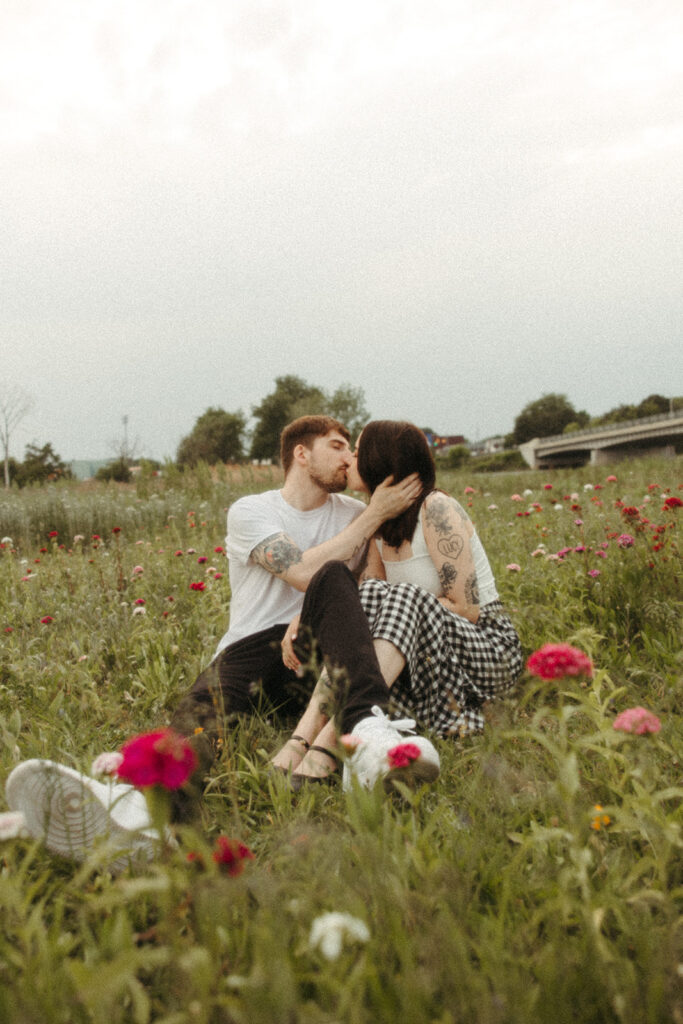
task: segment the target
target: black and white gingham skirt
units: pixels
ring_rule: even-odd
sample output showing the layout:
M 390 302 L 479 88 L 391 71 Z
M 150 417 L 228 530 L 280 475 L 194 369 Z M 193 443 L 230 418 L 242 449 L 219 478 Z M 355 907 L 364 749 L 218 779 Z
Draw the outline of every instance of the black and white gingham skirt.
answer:
M 465 735 L 483 730 L 482 703 L 510 691 L 522 669 L 523 661 L 518 634 L 499 600 L 482 607 L 476 624 L 447 610 L 433 594 L 411 583 L 390 584 L 381 580 L 367 580 L 360 586 L 360 597 L 373 637 L 388 640 L 401 651 L 406 660 L 406 669 L 391 688 L 392 703 L 396 710 L 415 718 L 420 725 L 431 729 L 439 736 Z

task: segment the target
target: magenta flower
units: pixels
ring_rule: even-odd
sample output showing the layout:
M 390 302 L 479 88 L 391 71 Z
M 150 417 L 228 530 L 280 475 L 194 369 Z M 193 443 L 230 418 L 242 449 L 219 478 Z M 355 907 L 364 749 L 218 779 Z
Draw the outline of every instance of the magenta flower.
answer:
M 567 676 L 592 676 L 593 666 L 591 660 L 585 653 L 570 645 L 562 643 L 557 644 L 547 643 L 532 654 L 527 661 L 526 667 L 531 674 L 546 680 L 558 679 Z
M 614 730 L 640 735 L 659 732 L 661 728 L 661 723 L 658 717 L 652 712 L 640 706 L 639 706 L 622 711 L 616 718 L 613 723 Z
M 587 574 L 593 578 L 597 578 L 600 574 L 601 576 L 601 571 L 597 569 L 594 568 L 590 570 L 589 569 Z
M 51 624 L 54 620 L 52 616 L 47 615 L 41 618 L 40 621 L 43 624 Z
M 205 589 L 206 585 L 204 581 L 198 581 L 190 583 L 189 588 L 194 591 L 202 591 Z
M 178 788 L 186 782 L 196 767 L 196 755 L 186 739 L 170 728 L 137 736 L 125 743 L 121 750 L 122 760 L 117 772 L 118 778 L 140 788 L 159 786 L 169 790 Z
M 387 752 L 387 757 L 392 768 L 402 768 L 417 760 L 420 756 L 420 749 L 416 744 L 409 742 L 399 744 Z
M 634 537 L 626 533 L 622 533 L 617 539 L 618 546 L 622 548 L 627 548 L 632 547 L 635 543 Z
M 243 872 L 245 859 L 254 859 L 254 855 L 246 845 L 236 840 L 223 836 L 218 836 L 213 853 L 213 860 L 227 871 L 230 876 L 237 876 Z

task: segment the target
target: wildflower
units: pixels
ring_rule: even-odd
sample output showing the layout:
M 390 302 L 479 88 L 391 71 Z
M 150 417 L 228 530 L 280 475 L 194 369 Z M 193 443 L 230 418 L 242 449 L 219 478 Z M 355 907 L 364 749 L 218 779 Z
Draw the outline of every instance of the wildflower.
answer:
M 596 804 L 593 809 L 597 813 L 592 817 L 591 828 L 598 832 L 602 827 L 607 827 L 611 822 L 610 816 L 604 813 L 602 805 Z
M 144 606 L 146 603 L 145 599 L 141 597 L 138 597 L 133 603 L 137 606 Z
M 112 529 L 112 533 L 116 535 L 117 534 L 121 532 L 121 528 L 118 526 L 114 526 Z
M 203 581 L 199 581 L 197 582 L 191 582 L 188 588 L 194 591 L 203 591 L 207 584 Z
M 683 500 L 676 496 L 672 496 L 666 498 L 662 507 L 662 511 L 672 510 L 675 508 L 683 507 Z
M 224 553 L 224 549 L 223 547 L 219 545 L 214 548 L 214 552 L 217 553 Z
M 632 547 L 635 543 L 634 537 L 629 534 L 623 533 L 618 536 L 617 541 L 618 546 L 622 548 L 627 548 Z
M 557 503 L 553 505 L 554 510 L 558 511 L 563 509 L 563 507 L 561 503 Z
M 222 578 L 223 576 L 223 574 L 219 572 L 215 572 L 214 577 L 214 579 L 218 580 Z
M 583 487 L 584 491 L 589 491 L 593 489 L 593 484 L 589 483 L 585 483 Z
M 207 557 L 205 556 L 199 556 L 197 560 L 198 564 L 203 564 L 207 562 Z
M 574 524 L 578 527 L 582 526 L 583 524 L 583 520 L 579 518 L 578 518 L 574 520 Z
M 52 539 L 57 537 L 58 535 L 58 531 L 54 530 L 48 533 L 48 538 Z
M 352 756 L 355 752 L 357 748 L 363 741 L 359 738 L 349 733 L 342 735 L 339 739 L 339 745 L 346 756 Z
M 242 873 L 244 866 L 244 861 L 248 859 L 254 859 L 254 855 L 248 847 L 239 841 L 223 836 L 219 836 L 216 841 L 212 859 L 225 869 L 229 875 L 235 877 Z
M 175 554 L 175 557 L 182 557 L 183 555 L 183 551 L 181 550 L 176 550 L 174 554 Z
M 537 557 L 542 556 L 546 554 L 546 549 L 544 545 L 540 545 L 531 553 L 531 557 Z
M 521 495 L 517 494 L 513 494 L 511 497 L 512 502 L 513 501 L 522 501 L 523 499 Z
M 492 510 L 491 511 L 499 509 L 497 508 L 499 507 L 495 504 L 491 504 L 488 506 L 488 510 Z
M 0 814 L 0 841 L 4 841 L 15 838 L 26 837 L 30 834 L 26 828 L 26 822 L 24 814 L 19 811 L 4 812 Z
M 77 535 L 74 535 L 73 542 L 76 543 L 81 542 L 85 539 L 84 535 L 79 534 L 75 534 Z
M 611 483 L 617 482 L 617 476 L 615 475 L 608 475 L 606 478 L 606 482 Z
M 347 913 L 330 912 L 319 916 L 313 921 L 309 937 L 309 946 L 313 949 L 318 948 L 324 957 L 331 961 L 339 958 L 345 940 L 364 943 L 370 940 L 370 933 L 365 922 Z
M 137 787 L 161 786 L 167 789 L 177 789 L 185 783 L 196 767 L 196 756 L 191 746 L 181 735 L 170 729 L 165 729 L 136 736 L 125 743 L 121 750 L 122 760 L 117 772 L 119 778 Z
M 630 518 L 635 519 L 639 518 L 640 513 L 638 507 L 628 506 L 624 506 L 621 510 L 622 516 L 625 518 Z
M 547 483 L 544 485 L 544 489 L 547 490 L 552 490 L 552 487 L 553 485 L 549 483 Z
M 43 624 L 51 624 L 54 620 L 52 616 L 46 615 L 39 620 Z
M 524 490 L 523 494 L 528 497 L 528 496 L 532 495 L 533 491 L 530 489 L 528 488 Z
M 13 627 L 9 626 L 6 626 L 4 630 L 5 633 L 11 633 L 14 631 Z
M 118 770 L 123 760 L 123 753 L 118 752 L 106 752 L 102 753 L 95 758 L 91 767 L 91 775 L 113 775 L 118 773 Z
M 517 572 L 521 571 L 521 566 L 516 563 L 510 563 L 506 565 L 506 569 L 511 572 Z
M 475 488 L 471 487 L 469 485 L 465 487 L 464 492 L 466 495 L 475 493 Z
M 140 565 L 136 565 L 133 569 L 132 571 L 133 575 L 137 575 L 143 573 L 144 571 L 143 567 Z
M 640 706 L 639 706 L 622 711 L 614 720 L 613 725 L 614 730 L 640 735 L 648 733 L 656 733 L 660 731 L 661 723 L 658 717 L 652 712 Z
M 573 549 L 575 553 L 585 553 L 587 549 L 585 545 L 578 545 Z
M 9 546 L 13 546 L 13 541 L 11 537 L 7 536 L 5 536 L 0 540 L 0 544 Z
M 141 606 L 133 607 L 133 615 L 138 616 L 142 616 L 146 615 L 146 608 Z
M 405 742 L 399 744 L 388 751 L 387 756 L 389 763 L 392 768 L 405 768 L 420 757 L 420 749 L 416 744 L 409 742 Z
M 593 578 L 597 578 L 600 574 L 601 576 L 601 571 L 595 568 L 594 568 L 590 570 L 589 569 L 587 574 Z
M 187 549 L 187 554 L 195 554 L 196 552 L 196 550 L 192 547 L 191 547 Z
M 567 676 L 592 676 L 593 668 L 591 660 L 585 653 L 570 645 L 562 643 L 557 644 L 549 643 L 544 645 L 530 656 L 526 665 L 528 671 L 533 675 L 546 680 L 558 679 Z

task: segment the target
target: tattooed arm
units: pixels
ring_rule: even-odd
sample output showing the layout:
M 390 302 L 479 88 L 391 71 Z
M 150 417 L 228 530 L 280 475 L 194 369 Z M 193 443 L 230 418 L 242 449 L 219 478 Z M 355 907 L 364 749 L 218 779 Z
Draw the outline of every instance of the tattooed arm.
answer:
M 423 508 L 423 526 L 427 547 L 438 574 L 442 588 L 441 601 L 447 609 L 476 623 L 479 615 L 479 598 L 476 574 L 470 543 L 473 527 L 470 519 L 456 500 L 441 492 L 434 491 L 425 500 Z
M 368 545 L 366 561 L 359 578 L 359 584 L 369 579 L 377 579 L 386 580 L 386 575 L 384 567 L 377 545 L 376 540 L 372 539 Z

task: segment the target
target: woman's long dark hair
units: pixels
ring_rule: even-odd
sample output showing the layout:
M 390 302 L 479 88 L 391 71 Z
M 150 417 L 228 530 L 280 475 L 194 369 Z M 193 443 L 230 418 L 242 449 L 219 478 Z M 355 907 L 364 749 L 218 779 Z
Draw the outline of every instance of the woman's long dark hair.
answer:
M 436 476 L 434 460 L 424 432 L 409 422 L 401 421 L 372 421 L 363 428 L 358 451 L 358 471 L 361 478 L 372 493 L 383 480 L 391 474 L 396 483 L 408 475 L 415 472 L 419 474 L 423 487 L 420 497 L 413 505 L 398 517 L 384 523 L 379 530 L 379 536 L 389 545 L 397 548 L 405 540 L 411 540 L 416 527 L 421 506 L 427 495 L 434 489 Z

